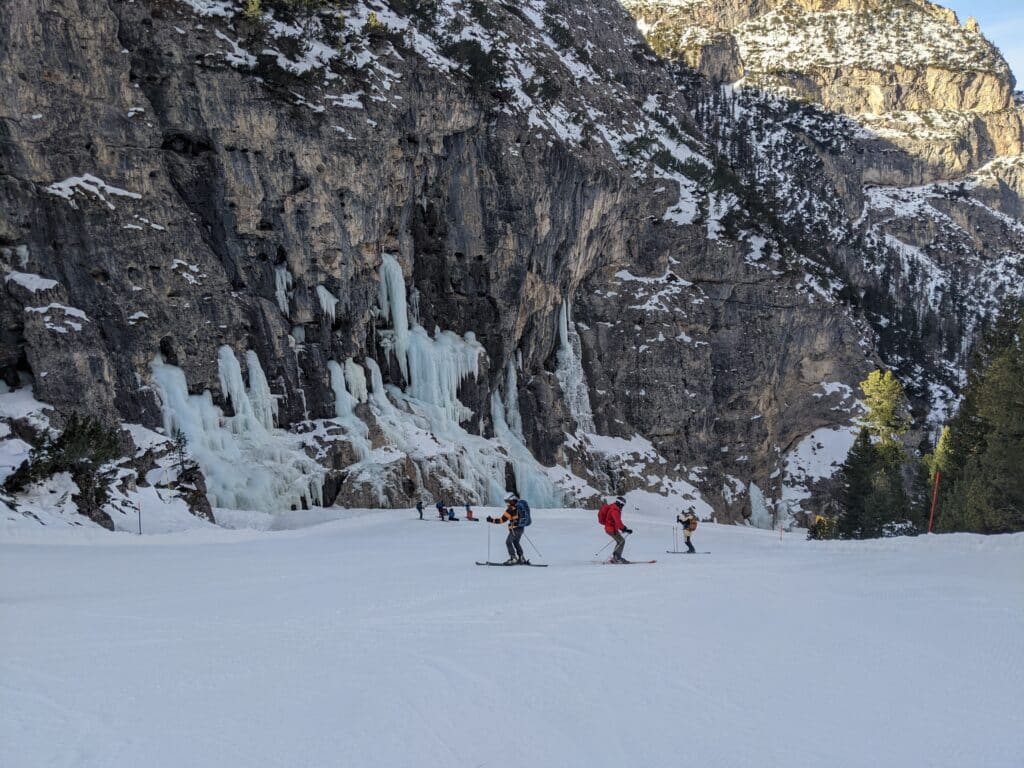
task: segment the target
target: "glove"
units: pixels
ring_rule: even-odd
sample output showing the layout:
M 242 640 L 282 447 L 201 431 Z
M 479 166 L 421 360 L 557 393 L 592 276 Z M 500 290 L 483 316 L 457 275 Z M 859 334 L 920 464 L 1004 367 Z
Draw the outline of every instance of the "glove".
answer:
M 631 534 L 634 532 L 630 529 L 628 528 L 623 528 L 622 531 L 627 534 Z
M 493 517 L 491 516 L 487 516 L 485 520 L 489 523 L 494 523 L 495 521 Z

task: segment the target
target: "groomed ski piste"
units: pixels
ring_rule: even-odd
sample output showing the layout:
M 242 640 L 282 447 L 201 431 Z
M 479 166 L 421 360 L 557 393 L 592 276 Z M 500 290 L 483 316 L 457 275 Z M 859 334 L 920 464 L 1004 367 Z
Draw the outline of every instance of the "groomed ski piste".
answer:
M 1024 536 L 935 536 L 856 543 L 808 543 L 801 535 L 702 523 L 693 540 L 706 557 L 670 556 L 672 517 L 664 511 L 641 513 L 628 504 L 626 558 L 659 560 L 643 568 L 597 565 L 596 553 L 608 540 L 589 510 L 536 510 L 524 544 L 531 558 L 549 568 L 478 568 L 481 559 L 503 559 L 505 527 L 461 522 L 421 524 L 414 511 L 322 510 L 276 515 L 218 511 L 225 530 L 188 517 L 149 515 L 147 536 L 0 517 L 0 764 L 8 768 L 137 768 L 487 766 L 769 766 L 1019 768 L 1024 748 L 1024 655 Z

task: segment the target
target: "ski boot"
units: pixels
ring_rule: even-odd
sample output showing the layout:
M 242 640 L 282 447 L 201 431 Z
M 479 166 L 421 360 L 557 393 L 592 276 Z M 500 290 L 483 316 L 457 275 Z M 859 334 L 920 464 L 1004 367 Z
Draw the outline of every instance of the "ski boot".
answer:
M 518 565 L 518 557 L 511 557 L 503 562 L 502 565 L 509 566 Z
M 517 564 L 520 565 L 530 565 L 530 561 L 524 556 L 520 556 L 517 560 Z

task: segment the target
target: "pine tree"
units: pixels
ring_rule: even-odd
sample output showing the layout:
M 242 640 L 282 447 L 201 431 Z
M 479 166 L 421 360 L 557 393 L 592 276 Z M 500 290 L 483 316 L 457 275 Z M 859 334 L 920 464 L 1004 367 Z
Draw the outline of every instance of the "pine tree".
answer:
M 870 373 L 867 379 L 860 384 L 868 411 L 865 421 L 871 433 L 875 435 L 883 445 L 895 444 L 899 436 L 907 432 L 910 425 L 910 420 L 907 414 L 908 409 L 903 386 L 891 371 L 876 370 Z
M 862 428 L 841 469 L 839 478 L 841 483 L 840 504 L 840 511 L 835 529 L 836 535 L 840 538 L 861 538 L 861 532 L 865 526 L 865 519 L 869 514 L 871 499 L 874 490 L 873 479 L 879 464 L 877 453 L 867 429 Z
M 923 455 L 923 463 L 927 470 L 930 479 L 933 481 L 937 472 L 948 473 L 951 460 L 952 444 L 952 439 L 950 426 L 946 425 L 942 429 L 934 451 Z
M 874 371 L 860 384 L 868 409 L 862 429 L 841 470 L 840 512 L 836 528 L 839 537 L 861 539 L 917 532 L 920 514 L 920 483 L 911 470 L 904 447 L 898 438 L 909 429 L 908 406 L 902 385 L 891 372 Z M 914 492 L 908 497 L 907 488 Z
M 948 451 L 946 458 L 946 478 L 940 494 L 937 530 L 994 533 L 1024 531 L 1024 366 L 1024 315 L 1019 304 L 1005 309 L 999 320 L 988 329 L 976 352 L 960 410 L 949 426 Z

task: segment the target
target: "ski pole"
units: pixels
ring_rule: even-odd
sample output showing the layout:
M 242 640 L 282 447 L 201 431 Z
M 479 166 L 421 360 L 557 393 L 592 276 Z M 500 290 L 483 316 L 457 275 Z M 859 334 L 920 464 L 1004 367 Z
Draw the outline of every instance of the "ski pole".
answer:
M 609 542 L 597 552 L 593 554 L 596 558 L 598 556 L 613 543 L 614 540 L 609 540 Z
M 543 558 L 543 556 L 539 551 L 530 538 L 526 535 L 524 530 L 524 536 L 530 544 L 533 549 L 537 552 L 538 557 Z

